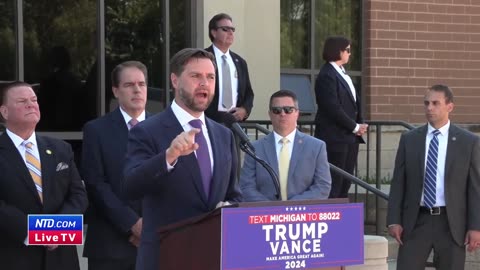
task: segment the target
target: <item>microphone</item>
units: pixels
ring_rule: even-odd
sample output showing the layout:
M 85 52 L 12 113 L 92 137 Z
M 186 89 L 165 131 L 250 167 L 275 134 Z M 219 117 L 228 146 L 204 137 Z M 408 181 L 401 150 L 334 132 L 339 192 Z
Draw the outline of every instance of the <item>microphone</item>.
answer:
M 234 122 L 235 123 L 232 123 L 230 127 L 234 134 L 238 136 L 240 139 L 240 143 L 246 145 L 252 150 L 254 151 L 255 149 L 251 143 L 250 142 L 248 137 L 238 123 Z
M 240 126 L 237 122 L 229 122 L 224 124 L 231 129 L 234 134 L 240 138 L 240 149 L 250 156 L 256 161 L 260 163 L 267 171 L 270 175 L 274 184 L 276 193 L 276 198 L 280 200 L 280 184 L 277 173 L 275 171 L 268 163 L 259 157 L 255 153 L 255 149 L 250 142 L 248 137 Z

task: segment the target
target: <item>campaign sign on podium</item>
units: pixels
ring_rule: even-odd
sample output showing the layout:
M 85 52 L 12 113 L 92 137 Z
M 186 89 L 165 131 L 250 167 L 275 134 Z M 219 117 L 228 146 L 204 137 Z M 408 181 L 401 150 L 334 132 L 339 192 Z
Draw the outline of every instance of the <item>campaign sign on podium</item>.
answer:
M 327 204 L 290 206 L 280 206 L 237 208 L 222 208 L 221 270 L 233 269 L 307 269 L 360 264 L 364 264 L 364 235 L 363 204 L 359 203 L 351 204 Z

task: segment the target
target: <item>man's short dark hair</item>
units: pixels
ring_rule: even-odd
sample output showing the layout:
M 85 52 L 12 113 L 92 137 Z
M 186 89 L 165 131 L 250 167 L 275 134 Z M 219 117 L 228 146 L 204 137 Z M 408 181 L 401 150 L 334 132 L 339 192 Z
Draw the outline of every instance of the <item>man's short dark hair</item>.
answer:
M 212 42 L 214 41 L 214 38 L 212 34 L 211 33 L 212 30 L 216 30 L 218 26 L 217 23 L 222 20 L 225 19 L 229 20 L 232 22 L 233 22 L 232 17 L 229 15 L 225 13 L 220 13 L 214 16 L 213 16 L 209 22 L 208 29 L 209 37 Z
M 271 95 L 269 103 L 269 108 L 273 107 L 272 106 L 273 99 L 283 97 L 291 97 L 293 100 L 296 108 L 298 109 L 298 100 L 296 95 L 293 91 L 287 90 L 279 90 Z
M 176 76 L 180 76 L 184 70 L 186 64 L 192 59 L 209 59 L 212 63 L 215 68 L 216 65 L 214 55 L 209 52 L 203 49 L 193 48 L 185 48 L 176 53 L 171 59 L 170 64 L 170 71 L 176 75 Z
M 21 81 L 14 81 L 1 85 L 0 88 L 0 107 L 1 105 L 5 105 L 4 103 L 6 99 L 6 96 L 9 90 L 13 88 L 20 87 L 29 87 L 33 89 L 31 85 L 25 82 Z
M 453 94 L 452 90 L 446 85 L 439 84 L 435 85 L 434 85 L 429 88 L 430 91 L 441 92 L 444 94 L 445 99 L 445 103 L 448 104 L 452 102 L 453 102 Z
M 351 41 L 345 37 L 341 36 L 331 36 L 326 39 L 324 44 L 323 53 L 323 59 L 327 62 L 334 62 L 340 60 L 340 52 L 345 50 L 351 43 Z
M 19 87 L 28 87 L 32 88 L 33 87 L 29 84 L 25 82 L 21 81 L 15 81 L 11 82 L 3 84 L 0 85 L 0 106 L 5 105 L 6 98 L 8 91 L 14 88 Z M 0 113 L 0 122 L 5 122 L 5 120 Z
M 112 86 L 115 87 L 119 87 L 120 81 L 120 75 L 121 73 L 124 69 L 133 67 L 134 68 L 138 68 L 144 75 L 146 84 L 148 81 L 148 71 L 146 66 L 142 63 L 138 61 L 127 61 L 117 65 L 112 71 L 111 76 Z

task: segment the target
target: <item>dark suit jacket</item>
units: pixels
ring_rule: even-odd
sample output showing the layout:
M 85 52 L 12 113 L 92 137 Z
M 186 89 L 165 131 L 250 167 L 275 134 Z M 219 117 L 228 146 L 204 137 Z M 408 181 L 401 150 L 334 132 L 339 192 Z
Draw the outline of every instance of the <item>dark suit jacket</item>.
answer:
M 119 108 L 113 111 L 100 118 L 88 122 L 84 127 L 83 139 L 82 172 L 86 185 L 90 201 L 88 227 L 84 250 L 84 257 L 104 259 L 120 259 L 135 258 L 138 249 L 128 241 L 129 231 L 141 216 L 141 200 L 128 201 L 121 198 L 121 189 L 123 182 L 123 171 L 128 139 L 128 128 Z
M 362 123 L 363 121 L 361 110 L 360 96 L 357 88 L 356 91 L 356 102 L 354 99 L 350 89 L 347 83 L 343 78 L 330 63 L 325 63 L 320 70 L 315 83 L 315 90 L 317 106 L 317 112 L 315 120 L 316 125 L 315 132 L 315 136 L 328 144 L 343 144 L 364 143 L 362 137 L 356 136 L 353 132 L 357 123 Z
M 253 106 L 254 95 L 250 81 L 247 63 L 242 57 L 235 53 L 230 50 L 230 54 L 236 67 L 238 79 L 238 87 L 237 91 L 238 95 L 236 107 L 242 107 L 246 109 L 247 113 L 247 119 L 250 114 Z M 215 91 L 215 95 L 213 100 L 210 105 L 205 112 L 208 117 L 218 122 L 224 123 L 228 123 L 232 117 L 230 113 L 222 112 L 218 112 L 219 94 L 219 80 L 217 74 L 216 78 Z M 205 49 L 206 50 L 214 55 L 213 45 Z M 216 67 L 215 70 L 218 75 L 218 67 Z
M 184 131 L 170 107 L 164 111 L 140 123 L 130 131 L 129 136 L 125 169 L 125 180 L 123 190 L 128 197 L 132 199 L 143 198 L 143 227 L 141 243 L 137 260 L 137 270 L 157 270 L 159 257 L 159 236 L 157 232 L 159 227 L 214 210 L 217 203 L 221 201 L 240 201 L 241 197 L 236 180 L 236 170 L 237 158 L 234 138 L 230 130 L 206 117 L 206 122 L 213 151 L 214 167 L 210 194 L 208 200 L 204 191 L 198 164 L 194 153 L 179 158 L 172 171 L 168 172 L 167 168 L 165 152 L 175 137 Z
M 330 191 L 331 183 L 330 169 L 327 159 L 326 144 L 320 140 L 297 131 L 290 161 L 287 188 L 289 200 L 327 199 Z M 261 164 L 255 161 L 246 154 L 239 181 L 243 196 L 246 201 L 269 201 L 276 200 L 276 193 L 272 178 Z M 259 140 L 252 143 L 255 149 L 255 154 L 271 165 L 278 175 L 278 163 L 274 133 L 273 132 Z
M 449 131 L 445 168 L 445 177 L 444 181 L 445 191 L 446 211 L 450 229 L 453 238 L 458 245 L 463 246 L 467 229 L 480 230 L 480 212 L 477 207 L 480 203 L 480 142 L 479 137 L 452 124 Z M 407 239 L 415 226 L 422 197 L 425 165 L 425 144 L 427 129 L 427 125 L 418 128 L 405 133 L 401 137 L 397 153 L 393 178 L 390 190 L 390 195 L 388 207 L 387 224 L 399 224 L 404 227 L 403 238 Z
M 78 256 L 75 246 L 61 246 L 52 251 L 47 251 L 45 247 L 37 246 L 25 246 L 24 242 L 27 236 L 27 214 L 83 214 L 87 207 L 87 196 L 73 159 L 73 153 L 68 143 L 55 139 L 36 135 L 42 168 L 43 205 L 41 201 L 32 179 L 23 159 L 7 133 L 3 133 L 0 137 L 0 232 L 0 263 L 2 269 L 29 270 L 47 270 L 79 269 Z M 68 168 L 60 171 L 56 171 L 57 165 L 61 162 L 68 164 Z

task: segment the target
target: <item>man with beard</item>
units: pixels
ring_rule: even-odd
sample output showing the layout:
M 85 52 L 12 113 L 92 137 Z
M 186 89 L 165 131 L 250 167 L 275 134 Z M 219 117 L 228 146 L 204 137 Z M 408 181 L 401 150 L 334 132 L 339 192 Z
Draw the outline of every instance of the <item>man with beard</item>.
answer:
M 143 199 L 143 226 L 141 242 L 137 257 L 136 270 L 159 270 L 159 236 L 157 231 L 159 227 L 208 212 L 228 201 L 241 201 L 241 196 L 236 182 L 237 156 L 233 134 L 227 128 L 206 117 L 204 113 L 213 99 L 215 84 L 215 65 L 213 55 L 202 49 L 186 48 L 174 55 L 170 62 L 172 86 L 175 90 L 175 98 L 170 107 L 163 112 L 151 117 L 140 123 L 130 131 L 124 172 L 125 176 L 123 190 L 128 199 Z

